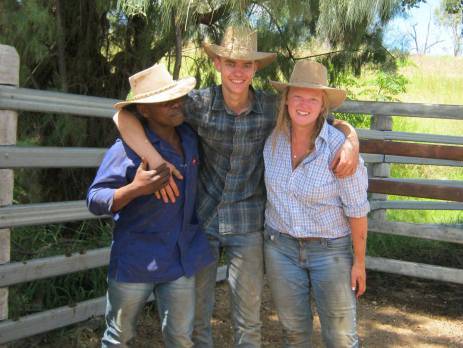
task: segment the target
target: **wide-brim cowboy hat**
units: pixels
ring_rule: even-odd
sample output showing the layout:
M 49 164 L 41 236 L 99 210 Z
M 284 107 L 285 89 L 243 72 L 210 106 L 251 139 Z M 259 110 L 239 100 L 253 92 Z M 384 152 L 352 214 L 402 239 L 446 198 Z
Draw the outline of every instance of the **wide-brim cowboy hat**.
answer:
M 270 81 L 271 85 L 276 89 L 281 92 L 290 87 L 298 87 L 303 88 L 316 89 L 324 91 L 327 97 L 327 103 L 328 101 L 327 109 L 332 110 L 340 106 L 346 98 L 346 91 L 341 89 L 328 87 L 327 70 L 322 64 L 308 60 L 300 60 L 295 65 L 289 81 L 290 82 L 286 83 L 275 81 Z
M 196 79 L 192 77 L 176 80 L 171 76 L 164 64 L 156 64 L 151 67 L 135 74 L 128 78 L 132 89 L 125 101 L 119 102 L 113 105 L 113 107 L 119 110 L 127 105 L 134 104 L 159 103 L 177 99 L 186 95 L 196 86 Z
M 217 45 L 208 43 L 203 43 L 203 47 L 207 55 L 212 59 L 218 57 L 227 58 L 235 60 L 244 60 L 255 61 L 257 65 L 257 69 L 260 69 L 268 65 L 276 59 L 276 53 L 261 52 L 257 51 L 257 33 L 250 30 L 250 29 L 243 27 L 237 27 L 229 26 L 225 32 L 221 44 Z

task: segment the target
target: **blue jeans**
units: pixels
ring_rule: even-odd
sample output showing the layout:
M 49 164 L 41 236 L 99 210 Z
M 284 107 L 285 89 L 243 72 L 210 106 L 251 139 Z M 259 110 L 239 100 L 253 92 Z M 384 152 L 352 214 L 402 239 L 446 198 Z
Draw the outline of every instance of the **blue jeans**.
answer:
M 311 347 L 312 323 L 312 315 L 309 297 L 312 290 L 321 324 L 322 336 L 326 347 L 340 348 L 345 347 L 359 347 L 356 325 L 356 302 L 355 295 L 351 288 L 352 244 L 350 235 L 335 239 L 326 239 L 302 241 L 268 228 L 265 232 L 264 250 L 267 274 L 278 316 L 285 333 L 285 340 L 288 347 Z
M 191 338 L 193 327 L 195 299 L 195 277 L 182 277 L 177 280 L 163 283 L 128 283 L 109 280 L 107 296 L 106 321 L 106 330 L 102 339 L 102 348 L 117 347 L 130 347 L 129 341 L 136 335 L 136 321 L 150 295 L 154 294 L 162 327 L 163 338 L 166 347 L 193 347 Z
M 260 312 L 263 284 L 263 245 L 262 232 L 242 234 L 233 234 L 209 236 L 211 246 L 216 258 L 215 262 L 196 274 L 196 308 L 193 337 L 194 348 L 213 348 L 211 325 L 211 321 L 215 297 L 215 286 L 220 247 L 224 248 L 227 266 L 227 280 L 230 290 L 230 297 L 235 347 L 261 347 L 261 327 Z

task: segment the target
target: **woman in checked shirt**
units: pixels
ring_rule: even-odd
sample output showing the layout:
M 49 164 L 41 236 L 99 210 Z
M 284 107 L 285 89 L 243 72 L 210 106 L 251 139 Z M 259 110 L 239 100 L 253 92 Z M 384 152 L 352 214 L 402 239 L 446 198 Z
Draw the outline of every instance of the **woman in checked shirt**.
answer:
M 344 135 L 326 122 L 328 112 L 341 105 L 346 95 L 345 91 L 328 87 L 326 67 L 318 63 L 305 60 L 296 63 L 289 83 L 271 82 L 282 94 L 276 128 L 267 140 L 264 150 L 265 178 L 267 193 L 265 244 L 265 257 L 267 273 L 279 319 L 284 328 L 286 342 L 289 347 L 311 347 L 312 317 L 309 296 L 312 291 L 321 323 L 323 339 L 327 347 L 359 347 L 356 326 L 356 299 L 364 293 L 366 288 L 365 255 L 367 232 L 367 215 L 369 208 L 366 191 L 368 182 L 366 169 L 361 160 L 355 175 L 342 179 L 336 178 L 329 166 L 344 139 Z

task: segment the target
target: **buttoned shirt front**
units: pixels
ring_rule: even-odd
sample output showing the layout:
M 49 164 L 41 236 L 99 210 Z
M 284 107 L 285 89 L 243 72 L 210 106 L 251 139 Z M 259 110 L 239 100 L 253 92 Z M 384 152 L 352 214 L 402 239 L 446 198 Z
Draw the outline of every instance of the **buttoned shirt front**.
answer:
M 275 125 L 276 102 L 277 96 L 262 91 L 251 90 L 253 97 L 250 109 L 238 116 L 226 107 L 220 85 L 208 88 L 190 92 L 186 101 L 185 108 L 188 123 L 197 131 L 200 141 L 200 156 L 201 160 L 199 178 L 198 203 L 198 215 L 203 226 L 207 232 L 224 234 L 233 233 L 245 233 L 263 230 L 264 213 L 266 197 L 263 179 L 263 171 L 264 167 L 262 154 L 265 140 Z
M 361 160 L 354 175 L 346 178 L 336 178 L 332 171 L 329 167 L 337 151 L 345 141 L 345 136 L 332 126 L 325 122 L 315 142 L 315 149 L 293 170 L 291 158 L 291 143 L 287 135 L 275 132 L 267 139 L 264 150 L 265 174 L 265 183 L 267 190 L 267 202 L 265 214 L 265 223 L 273 229 L 290 235 L 296 238 L 312 237 L 337 238 L 351 233 L 348 217 L 365 217 L 369 210 L 369 204 L 367 198 L 367 190 L 368 180 L 366 168 Z M 276 139 L 275 146 L 271 143 L 274 135 Z
M 176 128 L 183 147 L 184 159 L 175 151 L 173 147 L 147 128 L 145 130 L 147 137 L 160 154 L 179 169 L 184 178 L 179 184 L 180 196 L 174 204 L 166 204 L 151 195 L 141 196 L 133 200 L 117 213 L 112 214 L 111 210 L 115 190 L 128 184 L 133 180 L 141 161 L 139 156 L 122 141 L 118 140 L 106 153 L 87 195 L 87 204 L 91 212 L 97 215 L 112 215 L 115 222 L 108 274 L 110 279 L 126 282 L 162 282 L 174 280 L 182 276 L 191 276 L 211 262 L 213 258 L 207 239 L 200 227 L 195 210 L 198 164 L 197 138 L 192 129 L 185 124 Z

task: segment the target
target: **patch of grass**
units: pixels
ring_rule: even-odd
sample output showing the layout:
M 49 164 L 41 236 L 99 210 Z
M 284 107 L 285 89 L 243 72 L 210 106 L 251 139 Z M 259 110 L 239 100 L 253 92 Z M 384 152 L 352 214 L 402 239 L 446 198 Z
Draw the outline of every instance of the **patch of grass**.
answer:
M 368 237 L 367 248 L 369 256 L 383 257 L 387 258 L 398 259 L 413 262 L 417 262 L 457 268 L 463 268 L 463 247 L 457 244 L 435 241 L 421 239 L 410 237 L 396 236 L 387 234 L 375 233 L 371 233 Z
M 17 228 L 11 232 L 12 253 L 11 257 L 12 261 L 23 261 L 84 251 L 109 246 L 111 239 L 111 225 L 106 221 L 95 220 L 78 223 Z M 18 318 L 25 315 L 45 310 L 75 303 L 104 295 L 106 288 L 106 278 L 107 268 L 103 267 L 46 279 L 14 285 L 9 288 L 9 298 L 10 318 Z

